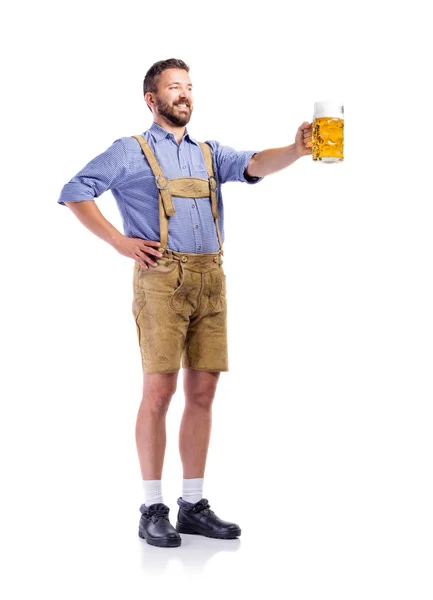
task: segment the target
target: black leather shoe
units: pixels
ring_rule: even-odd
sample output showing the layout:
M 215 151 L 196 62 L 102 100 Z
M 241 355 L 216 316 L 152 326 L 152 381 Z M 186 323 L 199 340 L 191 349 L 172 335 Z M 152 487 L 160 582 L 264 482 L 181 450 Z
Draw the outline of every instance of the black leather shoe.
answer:
M 179 497 L 177 501 L 179 508 L 176 526 L 176 530 L 180 533 L 189 534 L 196 534 L 214 538 L 225 539 L 232 539 L 241 535 L 241 528 L 236 524 L 221 520 L 210 508 L 208 500 L 204 498 L 195 503 L 190 503 Z
M 147 506 L 143 504 L 140 508 L 141 515 L 138 534 L 140 538 L 145 539 L 148 544 L 161 547 L 176 547 L 181 545 L 181 538 L 179 534 L 170 523 L 168 515 L 170 510 L 164 503 L 158 503 Z

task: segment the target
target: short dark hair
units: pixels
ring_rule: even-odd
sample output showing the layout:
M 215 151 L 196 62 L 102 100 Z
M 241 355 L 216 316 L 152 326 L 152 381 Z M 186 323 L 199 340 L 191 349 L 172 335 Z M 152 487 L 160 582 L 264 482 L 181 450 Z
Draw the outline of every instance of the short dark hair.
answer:
M 171 58 L 163 61 L 159 61 L 152 65 L 146 74 L 143 83 L 143 94 L 150 92 L 154 93 L 157 91 L 157 87 L 159 79 L 163 71 L 167 69 L 174 68 L 185 70 L 187 72 L 189 72 L 189 67 L 183 60 Z

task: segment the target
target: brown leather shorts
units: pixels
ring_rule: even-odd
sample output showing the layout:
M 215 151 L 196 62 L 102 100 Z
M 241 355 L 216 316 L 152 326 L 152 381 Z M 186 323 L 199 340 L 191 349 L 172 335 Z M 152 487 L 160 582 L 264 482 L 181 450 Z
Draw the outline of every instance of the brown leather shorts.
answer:
M 226 280 L 222 265 L 221 254 L 190 254 L 166 250 L 165 256 L 156 260 L 158 267 L 149 267 L 148 271 L 134 262 L 132 311 L 135 319 L 144 373 L 165 373 L 179 371 L 182 362 L 182 367 L 217 372 L 228 371 Z

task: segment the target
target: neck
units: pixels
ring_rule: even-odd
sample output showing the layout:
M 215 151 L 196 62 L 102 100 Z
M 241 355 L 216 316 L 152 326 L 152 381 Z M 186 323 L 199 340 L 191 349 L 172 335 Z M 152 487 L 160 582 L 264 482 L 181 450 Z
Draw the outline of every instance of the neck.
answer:
M 175 126 L 160 115 L 154 117 L 154 122 L 156 123 L 165 130 L 173 134 L 178 144 L 179 144 L 185 134 L 186 128 L 185 126 Z

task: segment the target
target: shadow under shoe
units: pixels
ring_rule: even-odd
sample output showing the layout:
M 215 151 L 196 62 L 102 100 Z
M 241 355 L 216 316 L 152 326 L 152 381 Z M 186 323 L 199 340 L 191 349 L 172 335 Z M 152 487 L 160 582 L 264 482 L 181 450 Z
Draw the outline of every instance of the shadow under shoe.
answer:
M 170 508 L 161 502 L 147 506 L 143 504 L 140 508 L 141 515 L 138 534 L 140 538 L 145 539 L 148 544 L 160 547 L 176 547 L 181 545 L 181 537 L 174 527 L 170 524 L 168 515 Z
M 208 537 L 222 539 L 233 539 L 241 535 L 241 529 L 237 524 L 221 520 L 211 509 L 207 499 L 204 498 L 195 503 L 190 503 L 178 497 L 177 503 L 179 508 L 176 526 L 176 530 L 180 533 L 189 534 L 196 534 Z

